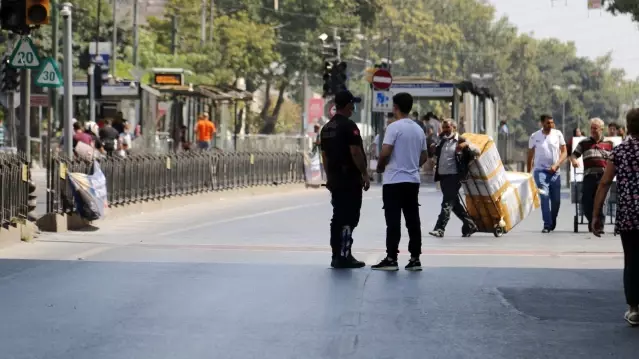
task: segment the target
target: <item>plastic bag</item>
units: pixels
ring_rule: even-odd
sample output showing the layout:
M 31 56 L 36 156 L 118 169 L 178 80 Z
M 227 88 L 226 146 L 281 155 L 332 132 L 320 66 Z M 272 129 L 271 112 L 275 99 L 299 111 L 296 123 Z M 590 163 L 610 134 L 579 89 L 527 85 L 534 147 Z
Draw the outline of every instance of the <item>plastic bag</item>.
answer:
M 104 217 L 105 210 L 108 206 L 107 198 L 106 179 L 97 161 L 94 161 L 93 168 L 93 173 L 89 175 L 82 173 L 68 173 L 69 182 L 74 198 L 76 210 L 81 217 L 90 221 L 99 219 Z

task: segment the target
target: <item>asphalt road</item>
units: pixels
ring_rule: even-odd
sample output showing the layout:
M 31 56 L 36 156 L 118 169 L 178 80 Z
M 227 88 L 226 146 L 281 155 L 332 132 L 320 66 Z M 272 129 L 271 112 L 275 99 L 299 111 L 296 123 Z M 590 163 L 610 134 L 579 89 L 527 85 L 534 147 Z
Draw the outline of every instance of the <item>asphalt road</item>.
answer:
M 622 318 L 625 309 L 621 279 L 621 249 L 617 238 L 609 235 L 599 240 L 587 234 L 572 234 L 572 207 L 564 206 L 556 233 L 542 236 L 539 211 L 502 239 L 481 233 L 469 239 L 460 238 L 459 221 L 452 220 L 445 239 L 424 237 L 423 273 L 379 273 L 366 268 L 350 271 L 331 270 L 327 242 L 330 207 L 325 189 L 298 192 L 226 200 L 103 222 L 93 231 L 43 235 L 37 243 L 13 246 L 0 253 L 0 359 L 44 358 L 48 359 L 199 358 L 304 358 L 392 358 L 636 358 L 639 351 L 639 330 L 627 328 Z M 355 230 L 355 255 L 371 265 L 384 256 L 384 225 L 379 188 L 366 192 L 360 227 Z M 424 232 L 432 229 L 441 196 L 432 188 L 424 187 L 420 198 Z M 403 251 L 399 261 L 406 262 L 408 257 Z

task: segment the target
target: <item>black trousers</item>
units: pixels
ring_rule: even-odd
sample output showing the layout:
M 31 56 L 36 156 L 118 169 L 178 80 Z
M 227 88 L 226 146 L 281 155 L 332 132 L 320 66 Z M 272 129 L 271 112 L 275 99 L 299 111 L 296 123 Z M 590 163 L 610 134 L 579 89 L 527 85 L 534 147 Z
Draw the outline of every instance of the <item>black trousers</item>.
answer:
M 353 241 L 352 237 L 352 233 L 359 223 L 362 200 L 362 187 L 353 185 L 349 186 L 331 187 L 331 203 L 333 207 L 333 214 L 330 226 L 331 235 L 330 240 L 333 256 L 341 256 L 345 257 L 349 256 Z
M 623 231 L 620 233 L 624 254 L 624 273 L 623 278 L 625 295 L 628 306 L 639 306 L 639 230 L 634 231 Z
M 401 234 L 401 216 L 403 212 L 409 236 L 409 241 L 408 248 L 412 257 L 419 257 L 421 254 L 422 238 L 418 199 L 420 184 L 416 183 L 399 183 L 395 184 L 383 184 L 383 202 L 385 219 L 387 228 L 386 235 L 386 242 L 387 254 L 389 258 L 397 259 Z
M 459 192 L 461 188 L 461 179 L 459 175 L 440 175 L 440 185 L 443 195 L 440 214 L 436 223 L 435 230 L 439 230 L 444 231 L 450 219 L 451 211 L 463 222 L 464 228 L 474 228 L 475 224 L 460 201 Z
M 597 189 L 603 175 L 604 174 L 590 174 L 585 176 L 584 177 L 582 183 L 582 200 L 583 212 L 589 224 L 592 223 L 592 216 L 594 208 L 594 201 Z M 605 223 L 605 213 L 602 209 L 600 217 L 602 225 Z

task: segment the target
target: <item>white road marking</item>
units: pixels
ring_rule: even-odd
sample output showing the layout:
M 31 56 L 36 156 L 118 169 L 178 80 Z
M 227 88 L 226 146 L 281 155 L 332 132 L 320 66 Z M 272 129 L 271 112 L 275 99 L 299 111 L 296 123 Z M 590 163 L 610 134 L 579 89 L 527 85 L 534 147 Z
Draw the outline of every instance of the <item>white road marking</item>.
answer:
M 173 230 L 164 232 L 157 234 L 160 236 L 169 236 L 181 233 L 183 233 L 195 230 L 232 222 L 259 217 L 285 212 L 314 207 L 325 206 L 326 202 L 321 202 L 317 203 L 312 203 L 300 205 L 285 207 L 277 209 L 238 216 L 211 222 L 207 222 Z M 375 196 L 373 197 L 366 197 L 362 199 L 364 200 L 378 199 L 382 196 Z
M 75 254 L 66 260 L 75 260 L 80 259 L 85 260 L 90 258 L 91 257 L 104 252 L 111 249 L 115 248 L 117 246 L 100 246 Z

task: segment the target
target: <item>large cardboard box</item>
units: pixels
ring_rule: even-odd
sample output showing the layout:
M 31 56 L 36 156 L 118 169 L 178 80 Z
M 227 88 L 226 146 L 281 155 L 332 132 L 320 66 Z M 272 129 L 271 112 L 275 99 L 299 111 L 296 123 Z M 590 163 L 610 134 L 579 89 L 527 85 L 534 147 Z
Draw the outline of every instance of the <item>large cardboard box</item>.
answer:
M 469 168 L 469 172 L 470 179 L 464 186 L 465 193 L 474 196 L 486 197 L 491 200 L 497 200 L 508 187 L 508 182 L 506 176 L 506 172 L 493 139 L 489 136 L 480 134 L 467 133 L 462 136 L 482 153 L 476 160 L 472 162 Z
M 466 202 L 469 214 L 483 228 L 489 229 L 502 222 L 505 230 L 509 231 L 526 218 L 535 209 L 540 207 L 538 192 L 532 175 L 528 173 L 512 172 L 505 172 L 508 185 L 496 201 L 484 196 L 478 196 L 466 195 Z

